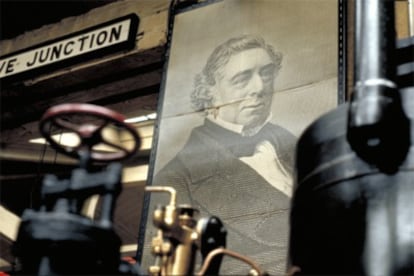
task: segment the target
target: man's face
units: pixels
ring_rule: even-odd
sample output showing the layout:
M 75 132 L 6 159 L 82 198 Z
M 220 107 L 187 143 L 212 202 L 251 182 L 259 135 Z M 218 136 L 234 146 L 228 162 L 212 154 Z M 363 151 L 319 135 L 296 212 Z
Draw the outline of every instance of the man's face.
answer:
M 246 127 L 253 127 L 263 123 L 269 115 L 274 88 L 273 86 L 274 82 L 276 68 L 268 53 L 263 48 L 253 48 L 237 53 L 230 58 L 227 64 L 223 66 L 217 77 L 217 82 L 214 88 L 215 96 L 214 104 L 218 109 L 218 117 L 225 121 L 242 125 Z

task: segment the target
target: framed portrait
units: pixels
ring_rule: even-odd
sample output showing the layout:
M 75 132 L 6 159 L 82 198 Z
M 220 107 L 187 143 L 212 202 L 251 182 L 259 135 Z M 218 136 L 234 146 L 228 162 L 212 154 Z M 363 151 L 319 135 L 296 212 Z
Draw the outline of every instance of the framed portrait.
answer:
M 200 217 L 213 215 L 219 217 L 227 230 L 227 248 L 250 258 L 272 275 L 283 275 L 286 271 L 288 243 L 290 204 L 294 174 L 295 145 L 298 138 L 308 125 L 321 115 L 331 110 L 344 100 L 341 86 L 344 82 L 341 76 L 343 55 L 339 53 L 341 34 L 340 21 L 343 5 L 341 1 L 325 0 L 257 0 L 253 1 L 227 0 L 223 1 L 207 1 L 174 13 L 163 85 L 160 94 L 157 124 L 152 153 L 149 176 L 149 185 L 172 186 L 177 192 L 177 202 L 190 204 L 200 211 Z M 164 195 L 153 193 L 147 199 L 140 232 L 139 257 L 144 268 L 154 263 L 150 248 L 152 237 L 157 234 L 152 224 L 151 215 L 155 205 L 169 202 Z M 224 257 L 220 273 L 227 275 L 247 275 L 248 267 L 233 259 Z

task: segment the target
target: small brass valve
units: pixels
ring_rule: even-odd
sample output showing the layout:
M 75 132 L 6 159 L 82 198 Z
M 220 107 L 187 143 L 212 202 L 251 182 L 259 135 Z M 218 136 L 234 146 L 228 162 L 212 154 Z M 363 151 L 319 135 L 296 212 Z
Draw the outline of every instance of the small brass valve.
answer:
M 165 192 L 170 194 L 170 202 L 166 205 L 158 205 L 153 212 L 153 224 L 158 230 L 152 241 L 152 253 L 155 257 L 154 264 L 148 268 L 148 274 L 152 276 L 187 275 L 218 275 L 223 255 L 226 255 L 238 259 L 252 267 L 248 275 L 267 275 L 252 261 L 248 258 L 230 250 L 225 248 L 226 244 L 226 237 L 227 233 L 222 222 L 219 218 L 214 216 L 198 219 L 199 211 L 195 208 L 189 205 L 176 205 L 176 192 L 174 188 L 165 186 L 148 186 L 145 191 L 152 192 Z M 203 257 L 201 269 L 195 274 L 196 255 L 198 249 Z

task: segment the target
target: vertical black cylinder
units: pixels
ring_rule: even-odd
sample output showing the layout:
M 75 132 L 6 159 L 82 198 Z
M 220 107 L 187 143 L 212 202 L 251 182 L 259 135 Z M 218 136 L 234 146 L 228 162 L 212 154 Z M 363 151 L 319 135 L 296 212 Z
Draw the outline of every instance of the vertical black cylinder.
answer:
M 369 83 L 374 81 L 376 86 L 388 86 L 393 88 L 397 87 L 394 82 L 395 76 L 395 65 L 392 57 L 395 46 L 395 36 L 394 1 L 362 0 L 356 0 L 356 18 L 357 30 L 355 39 L 357 43 L 356 52 L 357 61 L 355 69 L 356 77 L 356 92 L 359 96 L 363 96 L 363 91 L 358 91 L 359 87 L 363 88 L 364 86 L 373 85 Z
M 404 159 L 409 145 L 409 122 L 403 111 L 398 88 L 395 82 L 396 66 L 394 62 L 395 42 L 394 1 L 382 0 L 355 0 L 356 22 L 354 64 L 354 87 L 349 110 L 347 137 L 352 148 L 361 158 L 384 171 L 391 172 L 395 171 Z M 383 156 L 389 156 L 385 162 Z
M 393 58 L 395 45 L 394 20 L 394 0 L 355 0 L 356 17 L 355 66 L 355 85 L 351 102 L 343 104 L 336 109 L 322 116 L 307 128 L 298 141 L 296 152 L 296 172 L 295 187 L 291 210 L 289 256 L 292 274 L 304 275 L 414 275 L 414 181 L 414 86 L 399 89 L 394 81 L 395 69 Z

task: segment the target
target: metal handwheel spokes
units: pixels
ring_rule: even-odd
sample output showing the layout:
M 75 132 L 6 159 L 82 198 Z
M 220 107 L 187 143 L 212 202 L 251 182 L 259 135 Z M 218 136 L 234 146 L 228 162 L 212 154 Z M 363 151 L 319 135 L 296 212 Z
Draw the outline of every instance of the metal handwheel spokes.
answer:
M 123 115 L 103 107 L 89 104 L 74 103 L 55 106 L 47 110 L 40 121 L 40 131 L 50 145 L 59 152 L 68 156 L 76 158 L 80 158 L 86 152 L 90 161 L 108 162 L 121 160 L 132 156 L 138 149 L 140 145 L 140 139 L 135 129 L 130 125 L 124 122 L 125 118 Z

